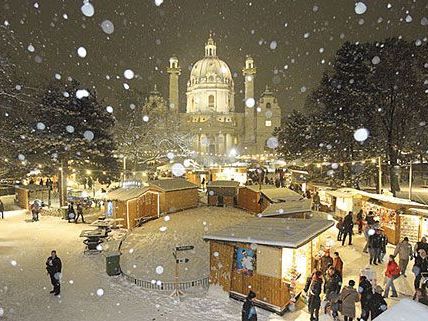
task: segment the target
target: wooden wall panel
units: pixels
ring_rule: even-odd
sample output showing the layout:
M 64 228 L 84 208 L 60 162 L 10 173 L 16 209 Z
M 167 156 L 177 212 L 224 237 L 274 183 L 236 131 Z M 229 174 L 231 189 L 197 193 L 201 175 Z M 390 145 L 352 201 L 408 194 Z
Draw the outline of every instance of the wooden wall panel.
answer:
M 238 207 L 253 213 L 260 213 L 260 205 L 258 204 L 259 198 L 259 193 L 245 187 L 243 187 L 239 189 L 238 196 Z
M 198 190 L 195 188 L 191 189 L 181 190 L 167 192 L 165 193 L 161 193 L 161 209 L 161 213 L 169 213 L 179 211 L 185 209 L 197 207 L 199 202 Z

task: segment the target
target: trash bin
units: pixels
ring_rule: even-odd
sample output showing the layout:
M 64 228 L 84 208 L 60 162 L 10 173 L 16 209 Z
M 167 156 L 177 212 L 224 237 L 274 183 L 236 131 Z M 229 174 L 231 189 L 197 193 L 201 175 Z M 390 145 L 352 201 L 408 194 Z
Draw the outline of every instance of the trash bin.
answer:
M 120 268 L 120 252 L 116 251 L 112 252 L 105 253 L 106 259 L 106 273 L 110 276 L 118 275 L 121 273 Z

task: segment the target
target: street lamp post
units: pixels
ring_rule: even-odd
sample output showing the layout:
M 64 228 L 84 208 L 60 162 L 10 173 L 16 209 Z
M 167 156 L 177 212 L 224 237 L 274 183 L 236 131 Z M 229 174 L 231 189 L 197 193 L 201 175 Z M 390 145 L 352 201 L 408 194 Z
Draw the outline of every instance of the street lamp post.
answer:
M 126 158 L 128 157 L 124 156 L 123 157 L 123 171 L 122 182 L 122 186 L 125 181 L 126 179 Z
M 381 156 L 379 156 L 378 159 L 378 194 L 382 194 L 382 163 Z
M 412 178 L 413 174 L 412 161 L 410 161 L 409 166 L 409 192 L 408 197 L 410 201 L 412 197 L 412 180 L 413 180 Z

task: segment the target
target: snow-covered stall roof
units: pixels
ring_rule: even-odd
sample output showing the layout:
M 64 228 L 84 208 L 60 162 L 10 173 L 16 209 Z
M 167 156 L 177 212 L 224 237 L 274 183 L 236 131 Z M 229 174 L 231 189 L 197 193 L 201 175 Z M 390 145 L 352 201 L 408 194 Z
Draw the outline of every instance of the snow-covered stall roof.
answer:
M 191 189 L 199 187 L 198 186 L 184 179 L 178 178 L 174 179 L 165 179 L 149 181 L 149 186 L 153 186 L 165 192 L 179 190 Z
M 401 299 L 398 303 L 394 305 L 376 318 L 376 321 L 405 321 L 409 320 L 416 321 L 424 321 L 428 320 L 428 307 L 422 304 L 409 299 Z
M 303 199 L 303 196 L 296 192 L 290 189 L 286 188 L 277 188 L 270 185 L 262 185 L 260 189 L 259 185 L 251 185 L 246 187 L 256 192 L 260 192 L 267 198 L 271 201 L 274 202 L 281 202 L 293 200 L 298 200 Z
M 334 225 L 334 221 L 313 219 L 309 220 L 301 219 L 293 219 L 273 218 L 269 219 L 261 218 L 253 218 L 243 223 L 226 228 L 218 232 L 204 235 L 204 240 L 214 240 L 247 243 L 251 243 L 289 248 L 299 248 Z
M 398 198 L 391 195 L 379 194 L 370 193 L 362 191 L 360 191 L 361 195 L 380 201 L 389 203 L 394 204 L 406 206 L 414 206 L 420 208 L 428 208 L 428 205 L 422 204 L 408 199 Z
M 208 182 L 207 187 L 217 187 L 215 188 L 224 187 L 237 187 L 241 184 L 237 181 L 229 180 L 218 180 L 216 181 L 212 181 Z
M 428 218 L 428 209 L 414 208 L 410 208 L 409 211 L 410 212 L 413 214 L 421 216 L 426 217 Z
M 147 185 L 142 187 L 120 188 L 117 189 L 108 193 L 106 198 L 110 200 L 125 201 L 137 198 L 144 194 L 145 193 L 151 189 Z
M 299 200 L 289 200 L 285 202 L 275 203 L 271 204 L 259 215 L 265 217 L 273 216 L 290 214 L 307 212 L 311 211 L 311 200 L 307 199 L 303 199 Z
M 356 189 L 350 188 L 341 188 L 336 190 L 330 191 L 326 191 L 327 194 L 337 198 L 348 198 L 358 196 L 362 196 L 362 193 L 366 193 L 364 192 Z
M 49 188 L 48 186 L 36 184 L 30 184 L 28 185 L 16 185 L 15 188 L 20 189 L 24 189 L 30 191 L 41 191 L 48 190 Z

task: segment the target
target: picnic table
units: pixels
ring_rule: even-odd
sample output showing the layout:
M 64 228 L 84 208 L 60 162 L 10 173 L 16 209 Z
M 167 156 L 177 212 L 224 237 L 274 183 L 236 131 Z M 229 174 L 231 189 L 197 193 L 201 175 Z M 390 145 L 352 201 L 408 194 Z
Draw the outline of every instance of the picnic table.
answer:
M 103 242 L 102 238 L 105 238 L 107 235 L 107 231 L 103 229 L 97 229 L 93 230 L 82 230 L 80 237 L 84 237 L 86 239 L 82 242 L 87 246 L 87 251 L 95 251 L 100 252 L 97 248 L 97 246 Z

